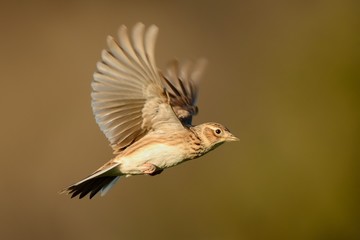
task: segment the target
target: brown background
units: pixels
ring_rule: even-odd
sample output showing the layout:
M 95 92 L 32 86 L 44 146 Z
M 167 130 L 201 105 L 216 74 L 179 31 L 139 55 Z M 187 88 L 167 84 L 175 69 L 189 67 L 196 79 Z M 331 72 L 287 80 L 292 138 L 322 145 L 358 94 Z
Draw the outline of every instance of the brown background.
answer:
M 0 239 L 267 239 L 360 239 L 359 202 L 359 66 L 360 46 L 359 1 L 325 1 L 195 1 L 55 1 L 51 2 L 31 1 L 24 3 L 1 4 L 0 17 L 1 120 Z M 71 199 L 56 192 L 87 175 L 112 157 L 107 141 L 96 125 L 90 107 L 90 84 L 95 66 L 108 34 L 114 34 L 121 24 L 132 26 L 139 21 L 160 26 L 160 32 L 157 45 L 157 62 L 161 69 L 173 56 L 180 59 L 206 57 L 210 63 L 201 86 L 200 113 L 194 122 L 216 121 L 224 124 L 242 140 L 237 143 L 227 144 L 199 159 L 168 170 L 156 177 L 145 176 L 122 179 L 106 197 L 80 200 Z

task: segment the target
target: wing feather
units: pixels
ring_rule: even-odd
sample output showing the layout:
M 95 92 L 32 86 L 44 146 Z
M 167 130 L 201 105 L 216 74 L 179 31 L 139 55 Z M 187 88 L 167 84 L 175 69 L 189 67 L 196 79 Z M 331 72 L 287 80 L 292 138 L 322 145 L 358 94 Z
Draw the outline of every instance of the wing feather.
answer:
M 206 59 L 200 59 L 195 63 L 188 61 L 180 65 L 177 60 L 170 62 L 167 67 L 162 79 L 167 92 L 169 93 L 170 99 L 170 103 L 176 115 L 181 121 L 184 125 L 191 125 L 192 120 L 192 116 L 196 115 L 198 111 L 196 104 L 198 96 L 198 89 L 199 81 L 202 75 L 204 69 L 206 65 Z
M 94 73 L 92 85 L 93 90 L 92 95 L 92 106 L 96 121 L 107 138 L 113 148 L 116 154 L 146 134 L 149 130 L 160 128 L 166 125 L 172 124 L 176 128 L 183 128 L 183 126 L 177 117 L 169 104 L 160 76 L 155 63 L 154 51 L 158 28 L 152 24 L 146 31 L 143 23 L 138 23 L 134 27 L 130 37 L 125 26 L 120 27 L 118 33 L 118 42 L 113 38 L 109 36 L 107 39 L 108 50 L 103 50 L 101 54 L 101 61 L 97 63 L 97 72 Z
M 119 41 L 121 48 L 126 55 L 128 59 L 132 64 L 133 68 L 135 68 L 143 75 L 144 79 L 150 79 L 146 71 L 145 66 L 141 63 L 134 50 L 134 48 L 130 41 L 129 36 L 127 32 L 127 27 L 123 25 L 119 29 L 118 33 Z M 133 35 L 134 37 L 134 33 L 139 31 L 139 28 L 143 28 L 143 24 L 136 24 L 133 29 Z M 145 41 L 142 38 L 141 41 Z M 136 36 L 139 37 L 143 37 L 141 36 Z

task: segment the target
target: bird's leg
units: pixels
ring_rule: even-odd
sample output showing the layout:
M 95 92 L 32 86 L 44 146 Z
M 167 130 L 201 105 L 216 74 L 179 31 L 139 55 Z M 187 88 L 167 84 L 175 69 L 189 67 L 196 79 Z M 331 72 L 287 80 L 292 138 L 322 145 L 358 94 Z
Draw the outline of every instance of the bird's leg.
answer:
M 154 176 L 159 174 L 163 172 L 163 169 L 157 168 L 156 171 L 148 175 L 153 176 Z
M 145 174 L 151 175 L 152 176 L 159 174 L 163 171 L 163 169 L 159 168 L 155 165 L 150 163 L 146 163 L 144 164 L 140 167 L 142 172 Z

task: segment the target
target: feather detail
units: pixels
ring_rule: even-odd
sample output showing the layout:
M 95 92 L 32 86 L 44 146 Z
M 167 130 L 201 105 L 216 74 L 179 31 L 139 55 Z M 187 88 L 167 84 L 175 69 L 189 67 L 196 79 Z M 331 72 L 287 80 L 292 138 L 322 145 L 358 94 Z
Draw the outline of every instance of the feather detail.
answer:
M 139 23 L 134 26 L 131 34 L 129 36 L 126 26 L 121 26 L 118 31 L 118 42 L 110 36 L 107 38 L 108 50 L 103 50 L 101 55 L 102 61 L 97 63 L 97 71 L 94 75 L 94 80 L 92 84 L 92 106 L 96 121 L 114 149 L 114 153 L 118 153 L 143 136 L 149 131 L 160 127 L 165 122 L 160 119 L 166 119 L 180 127 L 181 123 L 177 118 L 167 101 L 167 97 L 155 63 L 154 51 L 158 28 L 152 24 L 146 31 L 144 24 Z
M 198 96 L 198 89 L 199 81 L 205 68 L 207 61 L 204 59 L 200 59 L 194 63 L 190 61 L 187 61 L 180 65 L 178 61 L 174 60 L 169 63 L 163 76 L 163 83 L 170 97 L 170 103 L 176 115 L 181 121 L 184 125 L 191 125 L 192 120 L 192 116 L 196 115 L 198 111 L 196 104 Z

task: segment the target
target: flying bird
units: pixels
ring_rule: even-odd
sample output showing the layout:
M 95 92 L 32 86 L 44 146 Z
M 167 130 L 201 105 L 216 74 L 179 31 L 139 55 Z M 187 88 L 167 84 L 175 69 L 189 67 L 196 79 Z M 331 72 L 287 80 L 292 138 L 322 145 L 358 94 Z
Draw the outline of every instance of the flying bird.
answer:
M 108 49 L 102 51 L 101 60 L 97 64 L 97 71 L 93 74 L 92 90 L 92 107 L 96 122 L 109 141 L 114 151 L 115 157 L 86 178 L 66 188 L 61 192 L 70 194 L 72 198 L 77 196 L 81 199 L 89 194 L 90 199 L 100 192 L 102 196 L 123 176 L 142 175 L 157 175 L 165 169 L 199 157 L 214 149 L 223 143 L 240 140 L 221 124 L 211 122 L 193 126 L 191 118 L 199 112 L 196 104 L 198 95 L 199 81 L 205 66 L 206 61 L 202 59 L 195 62 L 188 61 L 181 64 L 175 60 L 169 63 L 164 72 L 158 70 L 155 61 L 154 49 L 159 27 L 152 25 L 147 28 L 141 23 L 136 23 L 130 35 L 124 25 L 119 28 L 117 40 L 110 36 L 106 37 Z

